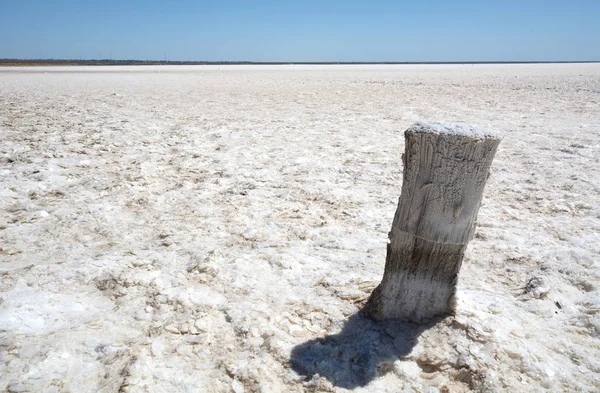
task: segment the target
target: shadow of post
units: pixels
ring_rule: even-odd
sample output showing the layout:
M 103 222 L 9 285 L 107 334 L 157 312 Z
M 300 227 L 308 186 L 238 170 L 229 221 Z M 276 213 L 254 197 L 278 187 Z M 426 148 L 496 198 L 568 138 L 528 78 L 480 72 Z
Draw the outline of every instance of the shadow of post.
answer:
M 408 355 L 416 344 L 421 333 L 437 324 L 442 318 L 437 319 L 424 324 L 418 324 L 395 320 L 378 322 L 367 317 L 358 312 L 348 319 L 340 333 L 312 340 L 294 347 L 291 354 L 290 363 L 294 371 L 310 379 L 317 374 L 325 378 L 336 386 L 347 389 L 365 386 L 378 376 L 392 369 L 384 366 Z

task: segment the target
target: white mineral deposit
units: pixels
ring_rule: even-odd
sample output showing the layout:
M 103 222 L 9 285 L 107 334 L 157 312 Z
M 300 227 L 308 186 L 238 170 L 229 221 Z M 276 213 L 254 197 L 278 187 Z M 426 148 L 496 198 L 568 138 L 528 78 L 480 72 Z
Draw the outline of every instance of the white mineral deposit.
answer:
M 0 392 L 343 392 L 351 388 L 355 392 L 598 392 L 600 382 L 600 64 L 448 65 L 18 67 L 0 68 Z M 434 323 L 374 322 L 359 312 L 383 276 L 388 238 L 401 191 L 403 174 L 404 131 L 417 121 L 438 121 L 472 125 L 502 134 L 477 216 L 474 236 L 466 248 L 457 286 L 455 315 Z

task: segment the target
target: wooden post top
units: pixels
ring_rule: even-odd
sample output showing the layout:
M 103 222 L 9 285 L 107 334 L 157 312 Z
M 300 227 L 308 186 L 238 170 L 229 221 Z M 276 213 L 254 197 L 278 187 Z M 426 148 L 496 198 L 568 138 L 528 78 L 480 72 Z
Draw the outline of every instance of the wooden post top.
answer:
M 486 129 L 463 124 L 434 122 L 416 122 L 405 131 L 405 135 L 410 134 L 426 133 L 440 135 L 444 135 L 462 137 L 477 140 L 487 139 L 502 140 L 501 136 Z

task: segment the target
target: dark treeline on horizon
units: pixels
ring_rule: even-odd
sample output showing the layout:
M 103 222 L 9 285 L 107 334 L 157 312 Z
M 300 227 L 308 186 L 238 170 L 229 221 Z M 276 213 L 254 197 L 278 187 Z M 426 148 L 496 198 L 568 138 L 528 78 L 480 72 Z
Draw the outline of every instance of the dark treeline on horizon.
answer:
M 272 62 L 244 61 L 185 61 L 151 60 L 132 60 L 94 59 L 79 60 L 77 59 L 5 59 L 0 59 L 0 65 L 6 66 L 11 65 L 19 66 L 20 65 L 71 65 L 75 66 L 80 65 L 295 65 L 341 65 L 345 64 L 352 65 L 359 65 L 364 64 L 369 65 L 382 64 L 397 65 L 408 64 L 515 64 L 538 64 L 561 63 L 595 63 L 599 61 L 446 61 L 404 62 L 400 61 L 378 62 L 364 62 L 360 61 L 352 62 L 345 62 L 325 61 L 321 62 L 291 61 Z

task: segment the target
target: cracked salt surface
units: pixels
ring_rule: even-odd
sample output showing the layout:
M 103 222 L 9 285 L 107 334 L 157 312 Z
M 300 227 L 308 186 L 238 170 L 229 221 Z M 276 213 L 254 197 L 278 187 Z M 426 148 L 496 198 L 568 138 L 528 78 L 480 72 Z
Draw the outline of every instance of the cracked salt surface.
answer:
M 355 391 L 359 392 L 486 391 L 597 391 L 600 387 L 600 296 L 598 287 L 600 244 L 600 96 L 599 64 L 549 65 L 141 67 L 0 68 L 0 390 L 16 392 L 248 392 Z M 382 277 L 386 243 L 402 182 L 403 131 L 420 120 L 472 124 L 503 135 L 479 213 L 476 237 L 469 246 L 460 276 L 457 315 L 431 325 L 375 324 L 356 313 Z

